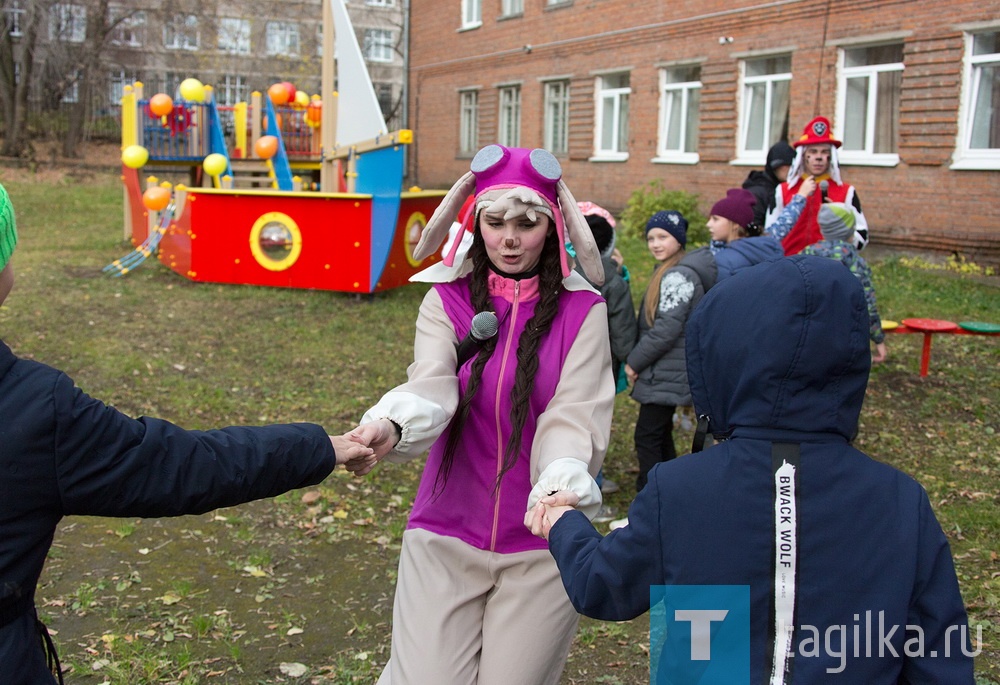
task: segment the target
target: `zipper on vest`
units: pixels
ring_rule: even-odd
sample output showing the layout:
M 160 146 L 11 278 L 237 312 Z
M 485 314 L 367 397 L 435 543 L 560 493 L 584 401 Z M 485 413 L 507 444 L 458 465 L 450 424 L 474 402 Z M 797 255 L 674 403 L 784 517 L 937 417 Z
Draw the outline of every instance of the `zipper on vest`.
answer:
M 510 325 L 503 349 L 495 398 L 495 422 L 497 441 L 497 451 L 496 474 L 498 478 L 502 470 L 505 445 L 501 429 L 501 389 L 517 323 L 519 299 L 520 281 L 514 281 L 514 293 L 509 321 Z M 500 508 L 500 489 L 498 485 L 495 501 L 490 544 L 490 552 L 495 551 L 497 533 Z

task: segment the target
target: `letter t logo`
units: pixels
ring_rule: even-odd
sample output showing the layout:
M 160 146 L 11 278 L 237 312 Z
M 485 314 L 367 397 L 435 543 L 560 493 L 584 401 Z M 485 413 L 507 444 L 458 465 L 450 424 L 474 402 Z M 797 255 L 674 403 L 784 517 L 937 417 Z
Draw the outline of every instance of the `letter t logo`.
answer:
M 728 610 L 701 610 L 689 609 L 687 610 L 676 610 L 674 616 L 676 621 L 687 621 L 691 623 L 691 661 L 706 661 L 711 659 L 711 622 L 723 621 L 729 612 Z

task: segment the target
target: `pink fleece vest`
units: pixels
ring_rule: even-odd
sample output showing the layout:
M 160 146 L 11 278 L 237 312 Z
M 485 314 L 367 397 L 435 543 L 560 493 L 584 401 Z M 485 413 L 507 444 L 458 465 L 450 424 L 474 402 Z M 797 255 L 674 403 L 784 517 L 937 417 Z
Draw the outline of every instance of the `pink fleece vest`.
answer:
M 530 534 L 522 523 L 532 485 L 530 478 L 530 453 L 538 417 L 546 408 L 555 393 L 566 357 L 591 307 L 602 299 L 592 291 L 561 291 L 558 313 L 550 330 L 541 341 L 538 352 L 539 362 L 520 449 L 515 466 L 505 474 L 496 496 L 493 491 L 511 426 L 510 394 L 515 378 L 517 343 L 526 323 L 533 316 L 537 298 L 524 301 L 515 288 L 512 302 L 498 296 L 490 297 L 500 323 L 496 347 L 486 367 L 456 450 L 448 481 L 435 488 L 449 431 L 445 431 L 431 448 L 408 524 L 408 528 L 418 528 L 459 539 L 479 549 L 508 553 L 547 548 L 547 542 Z M 470 304 L 469 281 L 467 277 L 457 281 L 435 285 L 460 341 L 468 333 L 474 312 Z M 465 392 L 472 364 L 472 359 L 459 370 L 460 392 Z

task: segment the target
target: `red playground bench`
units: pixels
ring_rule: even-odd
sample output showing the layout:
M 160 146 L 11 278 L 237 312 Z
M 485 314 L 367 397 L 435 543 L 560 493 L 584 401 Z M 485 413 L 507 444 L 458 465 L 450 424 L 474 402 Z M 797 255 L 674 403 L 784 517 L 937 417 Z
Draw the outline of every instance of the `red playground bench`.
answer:
M 919 333 L 924 335 L 920 371 L 920 377 L 928 376 L 932 336 L 936 333 L 966 335 L 982 335 L 995 336 L 1000 335 L 1000 325 L 991 323 L 966 321 L 958 323 L 944 320 L 921 318 L 908 318 L 902 320 L 901 324 L 891 321 L 882 321 L 883 330 L 887 333 L 903 334 L 908 333 Z

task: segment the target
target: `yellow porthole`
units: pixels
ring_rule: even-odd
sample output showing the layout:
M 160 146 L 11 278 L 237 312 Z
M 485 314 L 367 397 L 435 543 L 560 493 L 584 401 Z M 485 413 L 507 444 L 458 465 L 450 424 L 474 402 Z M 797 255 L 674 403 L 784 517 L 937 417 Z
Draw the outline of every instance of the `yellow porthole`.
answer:
M 302 250 L 302 241 L 300 229 L 288 215 L 280 212 L 270 212 L 261 215 L 255 223 L 250 234 L 250 246 L 252 253 L 259 264 L 268 270 L 280 271 L 290 268 L 297 260 Z
M 405 250 L 405 255 L 410 265 L 415 267 L 420 265 L 421 261 L 415 260 L 413 256 L 413 251 L 418 243 L 423 230 L 427 222 L 426 216 L 420 212 L 413 212 L 407 220 L 404 244 Z

